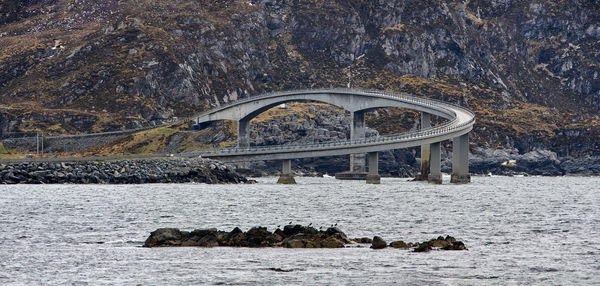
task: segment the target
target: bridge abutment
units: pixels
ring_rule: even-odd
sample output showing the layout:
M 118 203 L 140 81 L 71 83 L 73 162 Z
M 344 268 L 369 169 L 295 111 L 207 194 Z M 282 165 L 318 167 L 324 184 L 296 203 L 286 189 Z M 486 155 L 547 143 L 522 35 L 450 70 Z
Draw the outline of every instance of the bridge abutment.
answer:
M 430 172 L 428 176 L 428 182 L 438 184 L 442 184 L 441 161 L 441 143 L 437 142 L 430 145 Z
M 430 144 L 424 144 L 420 146 L 421 150 L 421 161 L 420 172 L 416 176 L 415 180 L 420 181 L 427 181 L 429 176 L 430 168 L 430 148 L 431 150 Z M 421 130 L 426 129 L 431 127 L 431 114 L 423 112 L 421 114 Z
M 291 159 L 284 159 L 282 163 L 282 172 L 280 178 L 279 178 L 277 183 L 280 184 L 296 184 L 296 182 L 292 174 L 291 169 Z
M 466 134 L 453 139 L 453 156 L 452 161 L 453 169 L 451 179 L 451 183 L 471 183 L 471 177 L 469 171 L 469 133 Z
M 238 121 L 238 148 L 247 148 L 250 146 L 249 133 L 250 120 L 247 120 L 243 119 Z
M 367 156 L 368 160 L 368 172 L 366 178 L 366 183 L 369 184 L 380 184 L 381 180 L 381 178 L 378 172 L 379 165 L 378 162 L 378 152 L 369 152 Z

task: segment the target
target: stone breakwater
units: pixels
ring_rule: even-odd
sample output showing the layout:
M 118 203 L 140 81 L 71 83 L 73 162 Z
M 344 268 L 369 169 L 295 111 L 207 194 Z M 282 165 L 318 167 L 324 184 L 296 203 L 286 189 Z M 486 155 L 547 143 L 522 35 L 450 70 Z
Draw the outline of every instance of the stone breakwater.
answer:
M 325 230 L 318 230 L 310 226 L 294 225 L 285 225 L 283 230 L 279 228 L 273 232 L 269 232 L 266 227 L 254 227 L 244 233 L 238 226 L 229 232 L 213 229 L 198 229 L 190 232 L 172 228 L 162 228 L 152 232 L 145 242 L 143 247 L 273 247 L 296 248 L 342 248 L 352 244 L 371 244 L 372 249 L 382 249 L 388 247 L 404 249 L 413 249 L 413 252 L 427 252 L 435 249 L 442 250 L 468 250 L 463 243 L 450 236 L 442 237 L 419 243 L 406 243 L 402 241 L 394 241 L 389 244 L 377 235 L 373 239 L 364 238 L 349 239 L 343 231 L 336 227 L 331 227 Z
M 170 158 L 164 159 L 126 160 L 104 161 L 54 162 L 25 162 L 5 164 L 0 163 L 0 184 L 135 184 L 158 183 L 186 183 L 190 182 L 214 184 L 225 183 L 248 183 L 247 179 L 237 173 L 230 167 L 220 162 L 206 159 L 188 159 Z

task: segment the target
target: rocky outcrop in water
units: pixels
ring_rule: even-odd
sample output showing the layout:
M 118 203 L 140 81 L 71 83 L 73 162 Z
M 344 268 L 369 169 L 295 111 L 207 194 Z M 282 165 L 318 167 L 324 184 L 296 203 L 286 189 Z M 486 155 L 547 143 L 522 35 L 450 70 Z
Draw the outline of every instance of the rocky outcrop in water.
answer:
M 229 232 L 213 229 L 199 229 L 189 232 L 173 228 L 162 228 L 152 232 L 145 242 L 143 247 L 184 247 L 188 246 L 203 247 L 274 247 L 297 248 L 343 248 L 350 243 L 371 244 L 371 249 L 382 249 L 388 247 L 387 242 L 377 235 L 373 239 L 367 238 L 361 238 L 349 239 L 338 227 L 331 227 L 325 230 L 318 230 L 310 226 L 294 225 L 285 225 L 282 231 L 280 228 L 271 233 L 264 227 L 254 227 L 244 233 L 238 226 Z M 420 243 L 405 243 L 401 241 L 392 242 L 389 246 L 393 248 L 414 248 L 413 252 L 426 252 L 434 249 L 445 250 L 468 250 L 463 243 L 450 236 L 441 237 Z
M 177 229 L 169 228 L 158 229 L 152 233 L 144 243 L 144 247 L 163 247 L 186 246 L 211 247 L 223 246 L 230 247 L 275 247 L 298 248 L 343 248 L 345 244 L 350 243 L 350 241 L 343 232 L 333 226 L 324 231 L 318 230 L 310 226 L 292 225 L 287 225 L 282 229 L 278 229 L 271 233 L 265 227 L 255 227 L 245 232 L 237 227 L 230 232 L 220 231 L 216 229 L 199 229 L 191 232 L 181 231 Z
M 202 159 L 147 159 L 143 160 L 124 160 L 99 162 L 95 161 L 69 162 L 29 162 L 0 164 L 0 184 L 127 184 L 168 183 L 186 183 L 190 182 L 216 184 L 221 183 L 245 183 L 249 181 L 235 172 L 231 167 L 217 161 Z

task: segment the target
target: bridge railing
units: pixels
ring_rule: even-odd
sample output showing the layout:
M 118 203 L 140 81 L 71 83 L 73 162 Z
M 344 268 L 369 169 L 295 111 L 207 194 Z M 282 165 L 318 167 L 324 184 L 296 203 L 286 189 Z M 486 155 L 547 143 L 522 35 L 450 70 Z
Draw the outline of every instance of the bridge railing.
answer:
M 339 146 L 345 146 L 350 147 L 377 143 L 394 142 L 414 140 L 446 133 L 460 129 L 471 124 L 474 120 L 468 120 L 470 121 L 455 125 L 451 122 L 444 125 L 420 130 L 419 131 L 388 136 L 381 136 L 339 141 L 319 143 L 317 144 L 305 144 L 266 146 L 260 146 L 244 148 L 235 147 L 217 150 L 192 152 L 182 154 L 183 156 L 206 155 L 213 155 L 239 153 L 259 153 L 282 150 L 288 150 L 290 151 L 299 150 L 329 148 Z

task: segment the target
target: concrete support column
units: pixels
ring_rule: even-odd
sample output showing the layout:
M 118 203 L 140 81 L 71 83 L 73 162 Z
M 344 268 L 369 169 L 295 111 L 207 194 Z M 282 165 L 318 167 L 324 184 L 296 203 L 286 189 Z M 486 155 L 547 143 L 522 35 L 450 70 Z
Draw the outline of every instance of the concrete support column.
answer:
M 249 130 L 250 120 L 246 120 L 242 119 L 238 121 L 238 148 L 247 148 L 250 146 L 249 141 Z
M 431 149 L 430 150 L 430 172 L 428 176 L 428 181 L 431 183 L 442 184 L 441 161 L 441 143 L 437 142 L 430 145 Z
M 370 152 L 367 154 L 368 160 L 368 171 L 366 179 L 366 183 L 369 184 L 380 184 L 380 176 L 378 172 L 378 152 Z
M 424 181 L 428 180 L 428 178 L 430 167 L 430 144 L 421 145 L 421 161 L 420 172 L 416 176 L 415 180 L 420 181 Z M 423 112 L 421 114 L 421 130 L 426 129 L 431 127 L 431 114 Z
M 284 159 L 282 165 L 282 172 L 280 177 L 277 183 L 280 184 L 296 184 L 296 182 L 292 174 L 291 169 L 291 159 Z
M 365 138 L 366 129 L 365 126 L 365 111 L 359 111 L 357 112 L 353 112 L 352 117 L 351 130 L 351 134 L 350 139 L 360 139 Z M 365 165 L 366 161 L 365 154 L 350 154 L 350 173 L 365 173 Z
M 472 180 L 469 171 L 469 134 L 464 135 L 460 136 L 453 139 L 453 153 L 452 164 L 453 169 L 451 179 L 451 183 L 468 183 Z

